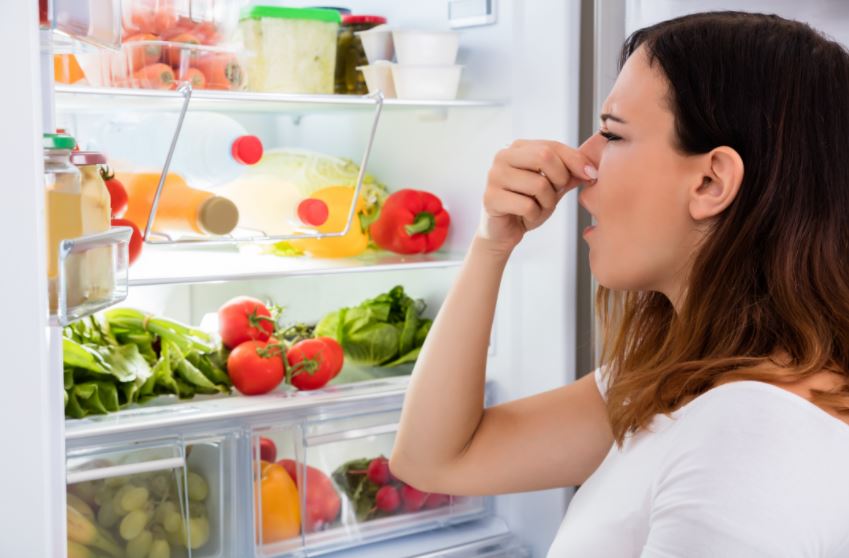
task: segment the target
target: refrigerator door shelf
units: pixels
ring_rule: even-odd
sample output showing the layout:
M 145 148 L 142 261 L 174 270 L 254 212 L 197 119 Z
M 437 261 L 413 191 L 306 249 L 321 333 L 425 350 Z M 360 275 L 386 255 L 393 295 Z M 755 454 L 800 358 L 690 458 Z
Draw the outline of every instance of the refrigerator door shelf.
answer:
M 141 550 L 137 547 L 168 546 L 172 553 L 181 551 L 195 557 L 222 557 L 228 541 L 226 536 L 224 494 L 229 491 L 224 466 L 226 438 L 218 436 L 186 442 L 175 439 L 88 447 L 69 451 L 67 458 L 68 527 L 70 539 L 107 551 L 133 547 L 135 553 Z M 90 540 L 83 536 L 89 524 L 97 525 L 102 536 Z
M 280 539 L 281 530 L 273 522 L 261 500 L 262 490 L 255 488 L 254 493 L 258 495 L 256 523 L 273 533 L 272 538 L 260 536 L 256 556 L 299 556 L 303 553 L 313 556 L 448 526 L 479 518 L 489 513 L 489 502 L 484 498 L 419 493 L 390 475 L 385 460 L 391 453 L 400 414 L 400 407 L 390 410 L 277 426 L 272 424 L 255 429 L 252 444 L 254 468 L 261 468 L 260 459 L 274 459 L 296 479 L 301 501 L 301 529 L 299 535 Z
M 62 240 L 59 245 L 58 256 L 58 276 L 48 280 L 52 322 L 63 326 L 115 304 L 125 299 L 128 293 L 128 271 L 129 263 L 128 248 L 132 230 L 128 227 L 114 227 L 108 231 L 72 239 Z

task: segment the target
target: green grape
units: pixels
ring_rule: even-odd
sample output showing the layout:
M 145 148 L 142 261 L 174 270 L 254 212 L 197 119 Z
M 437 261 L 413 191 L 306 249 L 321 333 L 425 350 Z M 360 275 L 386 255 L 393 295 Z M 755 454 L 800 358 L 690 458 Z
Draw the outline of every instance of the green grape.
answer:
M 154 540 L 149 553 L 148 554 L 148 558 L 171 558 L 171 552 L 169 543 L 163 539 L 159 538 Z
M 126 515 L 130 510 L 123 509 L 122 503 L 124 496 L 135 488 L 135 486 L 131 484 L 127 484 L 120 487 L 114 494 L 112 501 L 112 505 L 115 512 L 122 516 Z
M 97 512 L 97 522 L 103 527 L 108 529 L 115 526 L 121 518 L 114 510 L 111 500 L 107 500 L 104 504 L 100 506 Z
M 126 552 L 126 558 L 147 558 L 149 552 L 153 543 L 153 535 L 150 530 L 145 530 L 127 543 Z
M 98 506 L 102 506 L 107 502 L 111 502 L 113 498 L 115 493 L 115 489 L 107 486 L 103 483 L 98 485 L 98 486 L 95 490 L 95 494 L 94 498 L 95 502 Z
M 105 479 L 104 482 L 105 486 L 112 488 L 119 488 L 129 482 L 130 477 L 125 475 L 121 476 L 112 477 Z
M 197 501 L 203 501 L 207 498 L 209 490 L 206 480 L 200 475 L 194 472 L 188 472 L 188 495 L 190 500 Z
M 189 501 L 189 517 L 208 517 L 207 509 L 205 503 L 201 502 Z
M 133 487 L 123 493 L 117 508 L 127 512 L 143 508 L 148 501 L 149 496 L 149 492 L 147 488 L 139 486 L 140 487 Z
M 166 514 L 166 515 L 163 521 L 163 526 L 166 532 L 171 533 L 176 533 L 181 527 L 183 523 L 182 515 L 178 512 L 173 512 Z
M 209 523 L 207 519 L 203 517 L 189 519 L 188 526 L 188 531 L 183 527 L 180 531 L 180 536 L 184 546 L 189 542 L 191 550 L 197 549 L 206 544 L 209 538 Z
M 151 491 L 156 498 L 162 498 L 167 495 L 170 487 L 169 479 L 167 474 L 157 474 L 150 480 L 149 485 Z
M 148 515 L 142 510 L 136 510 L 127 514 L 122 520 L 119 528 L 119 532 L 122 538 L 128 541 L 138 536 L 145 528 L 149 519 Z
M 169 514 L 178 512 L 177 507 L 173 502 L 169 501 L 164 501 L 157 506 L 155 513 L 154 519 L 157 523 L 164 524 L 165 519 Z

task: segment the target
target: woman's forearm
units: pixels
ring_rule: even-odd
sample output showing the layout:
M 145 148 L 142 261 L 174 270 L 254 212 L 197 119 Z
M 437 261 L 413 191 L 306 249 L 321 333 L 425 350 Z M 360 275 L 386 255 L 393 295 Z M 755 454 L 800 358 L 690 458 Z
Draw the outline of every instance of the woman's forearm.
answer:
M 498 292 L 510 252 L 494 246 L 485 239 L 475 238 L 467 255 L 458 277 L 439 311 L 415 366 L 404 404 L 401 422 L 391 460 L 392 472 L 412 484 L 461 455 L 473 437 L 483 414 L 485 377 L 488 346 Z

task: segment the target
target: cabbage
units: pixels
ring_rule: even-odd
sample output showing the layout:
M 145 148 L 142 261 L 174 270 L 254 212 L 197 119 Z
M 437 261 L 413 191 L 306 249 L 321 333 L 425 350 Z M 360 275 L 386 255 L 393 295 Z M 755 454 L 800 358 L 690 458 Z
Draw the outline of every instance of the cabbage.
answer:
M 326 315 L 316 326 L 315 333 L 316 337 L 332 337 L 341 344 L 346 355 L 354 363 L 371 366 L 395 366 L 415 360 L 433 321 L 421 317 L 426 307 L 423 301 L 413 299 L 405 294 L 403 287 L 397 286 L 390 291 L 368 300 L 355 307 L 344 308 Z

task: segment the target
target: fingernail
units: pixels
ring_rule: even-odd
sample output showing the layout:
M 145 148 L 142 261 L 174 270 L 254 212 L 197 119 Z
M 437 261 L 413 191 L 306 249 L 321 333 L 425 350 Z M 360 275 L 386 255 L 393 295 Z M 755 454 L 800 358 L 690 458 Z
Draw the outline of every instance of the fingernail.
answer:
M 596 168 L 594 166 L 590 165 L 586 165 L 583 169 L 587 177 L 593 180 L 597 180 L 598 176 L 598 172 Z

